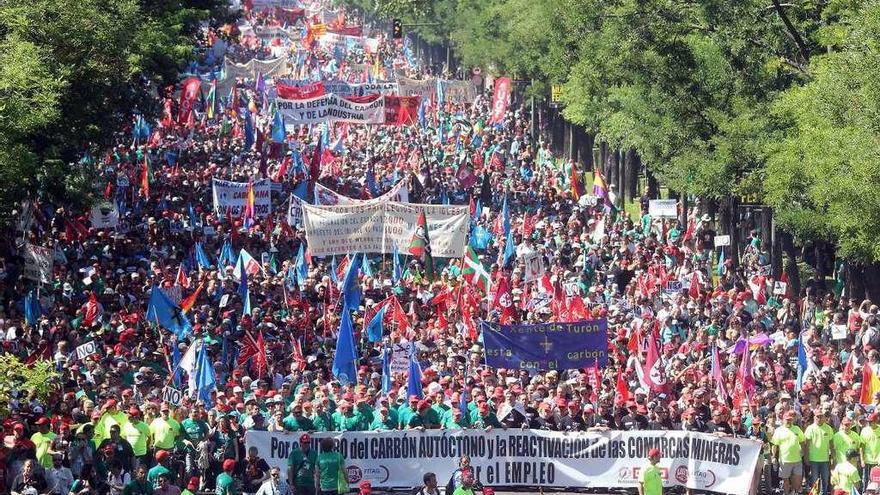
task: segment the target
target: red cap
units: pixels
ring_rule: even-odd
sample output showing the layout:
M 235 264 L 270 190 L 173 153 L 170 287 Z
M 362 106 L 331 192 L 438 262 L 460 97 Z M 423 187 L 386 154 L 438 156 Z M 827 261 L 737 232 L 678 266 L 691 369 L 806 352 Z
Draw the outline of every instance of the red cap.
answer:
M 409 402 L 418 402 L 419 400 L 419 398 L 415 395 L 410 395 L 409 398 Z
M 657 457 L 657 458 L 661 457 L 661 453 L 659 449 L 657 448 L 651 448 L 648 454 L 648 457 L 651 458 Z
M 133 406 L 129 409 L 128 414 L 129 416 L 140 417 L 141 413 L 141 412 L 137 407 Z
M 299 442 L 301 445 L 304 444 L 310 444 L 311 440 L 311 436 L 307 433 L 303 433 L 299 438 Z
M 235 460 L 231 459 L 227 459 L 223 461 L 222 467 L 223 471 L 228 472 L 234 471 L 236 463 Z
M 187 489 L 194 492 L 194 491 L 199 490 L 198 489 L 200 482 L 200 478 L 197 476 L 195 476 L 190 478 L 189 483 L 188 481 Z
M 34 423 L 38 426 L 48 425 L 50 423 L 48 419 L 45 417 L 41 417 Z
M 165 460 L 169 457 L 169 455 L 168 451 L 164 450 L 160 450 L 155 453 L 155 459 L 157 462 L 161 462 Z

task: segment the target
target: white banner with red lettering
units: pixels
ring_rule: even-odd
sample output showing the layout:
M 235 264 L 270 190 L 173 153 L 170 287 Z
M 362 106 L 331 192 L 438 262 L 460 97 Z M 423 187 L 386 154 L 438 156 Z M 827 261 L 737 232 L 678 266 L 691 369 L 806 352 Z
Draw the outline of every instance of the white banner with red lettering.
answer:
M 276 99 L 277 109 L 283 115 L 286 126 L 312 124 L 327 122 L 343 122 L 363 124 L 383 124 L 385 120 L 385 111 L 384 98 L 380 97 L 368 102 L 360 103 L 329 93 L 314 98 L 299 100 Z
M 433 257 L 461 258 L 464 253 L 470 217 L 468 206 L 432 205 L 377 201 L 373 200 L 353 205 L 317 206 L 302 204 L 303 222 L 310 251 L 313 256 L 324 256 L 348 254 L 356 252 L 371 253 L 394 253 L 395 245 L 400 253 L 407 253 L 414 233 L 417 227 L 419 212 L 424 210 L 428 228 Z
M 603 488 L 637 488 L 640 472 L 648 466 L 647 455 L 651 448 L 659 448 L 662 454 L 660 466 L 664 487 L 685 486 L 689 488 L 738 495 L 747 495 L 750 491 L 762 445 L 754 440 L 718 437 L 714 435 L 682 431 L 612 431 L 567 433 L 536 430 L 495 429 L 489 432 L 481 430 L 449 430 L 319 433 L 312 435 L 312 448 L 317 449 L 320 439 L 330 437 L 336 440 L 337 449 L 345 458 L 349 484 L 355 486 L 362 480 L 370 481 L 372 488 L 409 488 L 422 485 L 422 475 L 427 471 L 433 471 L 442 487 L 449 480 L 461 455 L 469 455 L 478 481 L 488 487 Z M 246 432 L 246 447 L 256 447 L 269 466 L 278 466 L 286 473 L 286 463 L 291 451 L 298 448 L 299 433 L 255 431 Z

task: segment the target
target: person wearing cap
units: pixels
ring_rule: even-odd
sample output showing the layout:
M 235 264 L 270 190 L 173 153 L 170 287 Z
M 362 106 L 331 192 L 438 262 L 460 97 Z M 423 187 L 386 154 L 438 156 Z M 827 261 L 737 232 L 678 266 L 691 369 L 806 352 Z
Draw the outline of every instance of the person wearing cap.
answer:
M 880 419 L 880 415 L 876 410 L 867 416 L 867 422 L 860 432 L 860 445 L 863 465 L 862 476 L 863 480 L 869 480 L 871 470 L 880 464 L 880 425 L 877 424 Z
M 316 397 L 316 401 L 314 403 L 314 415 L 311 419 L 314 426 L 314 431 L 322 432 L 335 431 L 335 426 L 333 416 L 328 412 L 327 405 L 324 401 L 326 397 L 322 400 Z
M 170 408 L 167 402 L 163 402 L 160 408 L 160 417 L 156 418 L 150 423 L 150 427 L 152 444 L 156 449 L 170 450 L 174 448 L 177 439 L 181 428 L 179 423 L 170 414 Z
M 170 455 L 169 451 L 159 449 L 154 456 L 156 463 L 147 473 L 146 479 L 152 484 L 154 490 L 159 487 L 158 479 L 160 475 L 171 473 L 167 466 L 170 462 Z
M 810 475 L 809 486 L 813 487 L 818 479 L 820 494 L 828 495 L 830 491 L 830 475 L 831 441 L 834 434 L 833 429 L 826 423 L 827 419 L 823 410 L 817 409 L 814 415 L 814 422 L 803 431 L 807 442 L 807 458 L 810 468 Z
M 461 476 L 461 484 L 455 488 L 453 495 L 475 495 L 475 491 L 477 487 L 473 469 L 467 469 L 462 471 Z
M 345 400 L 344 400 L 339 403 L 339 409 L 332 415 L 334 426 L 334 431 L 358 431 L 362 430 L 362 418 L 358 415 L 354 413 L 352 404 Z
M 199 448 L 200 444 L 208 439 L 209 428 L 207 423 L 200 417 L 204 410 L 204 403 L 199 402 L 190 410 L 187 418 L 180 422 L 181 428 L 180 436 L 185 452 L 186 475 L 192 476 L 196 474 L 198 469 L 197 465 L 199 453 Z
M 806 440 L 800 427 L 794 424 L 795 415 L 793 411 L 787 411 L 783 418 L 783 424 L 775 429 L 770 441 L 773 453 L 773 459 L 777 461 L 779 475 L 783 482 L 783 495 L 799 494 L 803 476 L 802 457 L 802 445 Z
M 441 428 L 450 430 L 465 429 L 469 426 L 465 415 L 462 414 L 462 410 L 458 406 L 450 409 L 449 413 L 442 419 Z
M 151 437 L 151 432 L 148 424 L 143 421 L 141 410 L 136 407 L 132 406 L 128 412 L 129 421 L 122 426 L 122 435 L 128 442 L 131 446 L 134 455 L 138 462 L 146 462 L 149 452 Z
M 191 476 L 185 488 L 181 491 L 181 495 L 195 495 L 199 489 L 201 477 L 197 476 Z
M 368 428 L 369 431 L 385 431 L 396 430 L 398 423 L 398 421 L 391 417 L 389 405 L 382 403 L 376 410 L 373 421 Z
M 662 455 L 658 448 L 651 448 L 648 453 L 648 465 L 640 472 L 639 477 L 638 491 L 639 495 L 662 495 L 662 475 L 658 464 Z
M 36 451 L 36 457 L 38 461 L 43 468 L 47 469 L 52 467 L 52 453 L 50 448 L 53 440 L 56 438 L 56 434 L 50 431 L 50 421 L 45 416 L 41 416 L 35 423 L 37 431 L 31 435 L 30 440 L 34 444 Z
M 418 409 L 419 397 L 410 394 L 407 405 L 401 406 L 398 410 L 398 428 L 403 430 L 407 428 L 412 417 L 418 415 Z
M 120 434 L 120 429 L 119 425 L 115 424 L 110 427 L 110 437 L 102 441 L 98 448 L 99 451 L 109 452 L 111 454 L 107 458 L 108 463 L 113 461 L 117 461 L 128 471 L 134 467 L 134 455 L 131 445 Z
M 222 472 L 217 475 L 215 486 L 215 495 L 238 495 L 234 479 L 232 475 L 236 466 L 235 460 L 231 459 L 225 459 L 222 464 Z
M 296 495 L 315 495 L 316 490 L 314 473 L 317 460 L 317 451 L 311 447 L 311 436 L 305 432 L 299 438 L 298 447 L 292 450 L 287 460 L 287 480 L 290 485 L 294 487 Z
M 835 463 L 840 463 L 847 460 L 846 454 L 851 450 L 859 451 L 861 444 L 861 439 L 858 433 L 852 430 L 853 421 L 849 416 L 845 416 L 841 419 L 838 431 L 834 433 L 832 440 L 833 452 Z
M 861 478 L 859 470 L 856 466 L 859 461 L 859 450 L 851 449 L 845 453 L 844 461 L 836 463 L 831 475 L 831 483 L 834 489 L 834 495 L 847 495 L 851 494 L 853 489 L 859 489 Z

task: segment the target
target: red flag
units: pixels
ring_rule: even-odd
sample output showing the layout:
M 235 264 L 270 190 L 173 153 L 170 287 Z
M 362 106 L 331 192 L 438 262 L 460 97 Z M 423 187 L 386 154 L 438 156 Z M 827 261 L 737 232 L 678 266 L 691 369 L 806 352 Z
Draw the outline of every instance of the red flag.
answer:
M 180 264 L 176 277 L 175 284 L 187 289 L 190 288 L 190 283 L 189 278 L 186 273 L 184 269 L 183 264 Z
M 696 270 L 691 273 L 692 274 L 690 282 L 690 286 L 688 292 L 689 297 L 693 299 L 698 299 L 700 296 L 700 284 L 699 277 Z
M 394 96 L 384 95 L 385 115 L 385 125 L 393 125 L 397 126 L 414 125 L 418 124 L 418 113 L 421 102 L 421 96 Z
M 300 86 L 295 86 L 279 83 L 275 85 L 278 98 L 292 100 L 298 100 L 315 98 L 325 94 L 325 88 L 323 82 L 320 81 Z
M 140 181 L 141 183 L 141 188 L 145 199 L 149 199 L 149 171 L 147 162 L 145 160 L 142 168 Z
M 40 360 L 51 361 L 52 359 L 52 348 L 48 341 L 44 341 L 38 348 L 23 361 L 23 364 L 27 365 L 31 365 L 35 363 Z
M 592 371 L 592 379 L 593 383 L 592 384 L 593 392 L 590 400 L 593 402 L 597 402 L 598 398 L 598 393 L 602 385 L 601 375 L 599 370 L 598 363 L 598 359 L 596 359 L 593 366 Z
M 852 381 L 855 364 L 854 353 L 850 353 L 847 361 L 844 368 L 842 376 L 842 380 L 851 383 Z
M 767 303 L 766 292 L 766 277 L 762 276 L 754 276 L 749 283 L 749 286 L 755 300 L 759 305 L 763 305 Z
M 693 218 L 688 221 L 688 224 L 686 230 L 683 237 L 683 243 L 687 243 L 693 236 L 695 228 L 695 222 Z
M 111 198 L 112 192 L 112 187 L 110 182 L 108 181 L 106 184 L 105 188 L 104 195 L 105 200 L 109 200 Z
M 615 402 L 618 404 L 622 404 L 626 403 L 629 399 L 629 388 L 623 376 L 623 371 L 621 368 L 618 372 L 616 383 L 616 392 L 617 396 Z
M 560 282 L 558 281 L 554 284 L 553 297 L 551 303 L 551 309 L 554 315 L 555 322 L 566 321 L 568 317 L 568 310 L 565 293 Z
M 292 358 L 293 362 L 297 364 L 297 369 L 302 372 L 305 368 L 307 363 L 303 353 L 302 347 L 301 343 L 299 339 L 294 338 L 292 341 Z
M 640 326 L 637 326 L 632 329 L 627 345 L 627 349 L 629 353 L 636 354 L 640 353 L 642 337 Z
M 308 191 L 310 196 L 314 191 L 314 187 L 320 175 L 321 169 L 322 147 L 321 139 L 319 138 L 313 151 L 309 164 L 309 180 Z
M 181 310 L 185 313 L 191 310 L 195 303 L 204 285 L 200 283 L 194 292 L 182 300 L 181 299 L 180 306 Z
M 496 283 L 497 287 L 493 304 L 493 308 L 500 308 L 501 312 L 499 323 L 505 324 L 511 322 L 514 314 L 513 300 L 508 279 L 506 275 L 502 275 Z
M 661 360 L 656 337 L 650 335 L 647 355 L 643 370 L 645 378 L 650 389 L 655 392 L 659 393 L 665 391 L 667 387 L 667 380 L 666 373 Z
M 511 94 L 511 79 L 507 77 L 502 77 L 495 80 L 492 107 L 492 112 L 488 124 L 501 123 L 507 110 Z
M 94 291 L 91 291 L 89 301 L 85 305 L 85 315 L 82 324 L 83 327 L 87 327 L 91 326 L 102 313 L 102 308 L 96 297 Z
M 183 81 L 179 102 L 178 123 L 182 125 L 186 124 L 191 121 L 193 104 L 199 97 L 201 89 L 201 79 L 197 77 L 191 77 Z
M 261 377 L 266 371 L 266 365 L 267 367 L 265 348 L 263 344 L 262 331 L 259 333 L 257 338 L 255 339 L 250 331 L 246 330 L 241 343 L 239 356 L 236 364 L 240 367 L 245 366 L 250 359 L 253 358 L 253 365 L 256 369 L 257 374 Z
M 524 213 L 523 218 L 522 231 L 522 235 L 524 238 L 532 236 L 533 229 L 534 223 L 533 225 L 533 220 L 529 217 L 528 213 Z
M 572 321 L 585 320 L 591 319 L 591 315 L 580 296 L 575 296 L 568 299 L 568 316 Z

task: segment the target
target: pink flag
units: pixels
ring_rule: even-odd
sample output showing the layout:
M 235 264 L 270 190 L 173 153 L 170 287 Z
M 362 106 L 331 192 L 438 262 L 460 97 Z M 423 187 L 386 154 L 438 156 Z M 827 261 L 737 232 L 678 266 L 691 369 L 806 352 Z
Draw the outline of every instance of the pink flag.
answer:
M 716 346 L 713 346 L 712 355 L 712 376 L 715 383 L 716 391 L 716 395 L 721 398 L 726 404 L 729 400 L 729 396 L 724 386 L 724 378 L 721 370 L 719 354 Z
M 665 392 L 668 384 L 666 374 L 659 353 L 657 341 L 654 335 L 649 335 L 648 340 L 649 342 L 647 356 L 644 366 L 644 374 L 648 385 L 651 390 L 658 393 Z
M 733 399 L 734 407 L 738 408 L 745 404 L 749 404 L 756 388 L 755 380 L 751 372 L 752 367 L 751 362 L 750 352 L 746 351 L 743 355 L 734 390 Z

